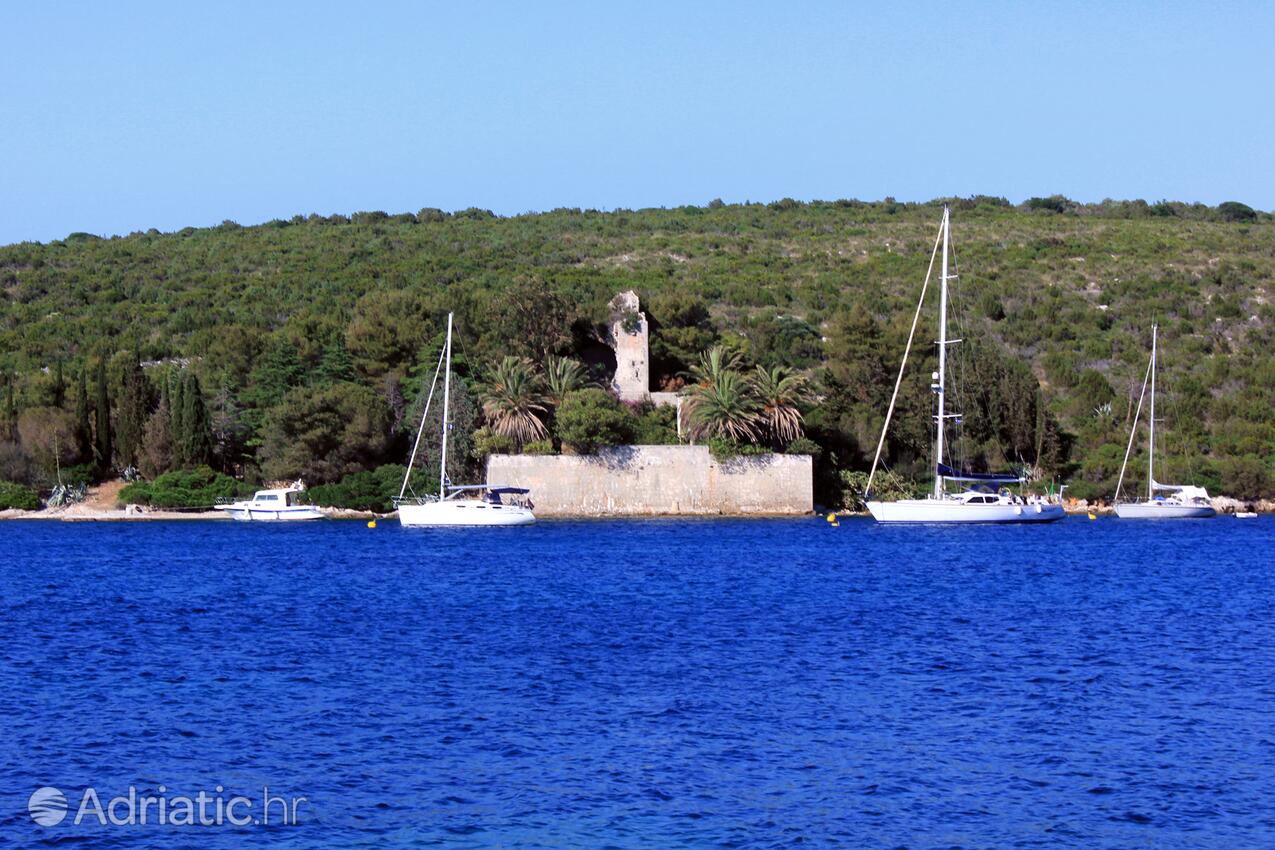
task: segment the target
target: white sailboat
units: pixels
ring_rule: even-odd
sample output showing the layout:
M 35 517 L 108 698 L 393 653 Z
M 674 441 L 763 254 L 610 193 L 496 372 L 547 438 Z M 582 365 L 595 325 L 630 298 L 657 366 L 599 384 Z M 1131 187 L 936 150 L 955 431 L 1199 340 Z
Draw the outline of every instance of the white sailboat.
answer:
M 949 466 L 944 459 L 945 427 L 949 419 L 959 421 L 960 414 L 945 412 L 947 347 L 962 341 L 947 339 L 947 309 L 949 280 L 954 276 L 949 274 L 950 210 L 945 204 L 940 232 L 935 245 L 874 459 L 865 493 L 868 509 L 876 521 L 884 523 L 1016 523 L 1057 521 L 1065 516 L 1061 505 L 1033 497 L 1024 498 L 1005 489 L 1003 485 L 1024 482 L 1023 476 L 1016 473 L 971 473 Z M 925 298 L 940 240 L 942 249 L 939 314 L 938 371 L 934 373 L 931 388 L 935 392 L 937 406 L 934 463 L 935 480 L 932 494 L 923 499 L 905 499 L 894 501 L 873 500 L 871 489 L 899 392 L 906 364 Z M 963 492 L 949 493 L 945 487 L 948 481 L 970 485 Z
M 533 524 L 535 517 L 529 503 L 523 499 L 529 491 L 524 488 L 481 485 L 452 485 L 447 474 L 447 452 L 450 404 L 450 368 L 452 349 L 453 317 L 449 312 L 446 341 L 426 402 L 399 496 L 395 501 L 401 526 L 515 526 Z M 408 496 L 411 474 L 440 372 L 444 375 L 439 490 L 437 496 Z
M 1154 477 L 1156 376 L 1158 345 L 1158 326 L 1153 325 L 1153 338 L 1148 370 L 1139 400 L 1116 490 L 1116 512 L 1118 517 L 1130 519 L 1207 518 L 1217 515 L 1204 488 L 1191 485 L 1175 485 L 1156 482 Z M 1149 407 L 1148 478 L 1147 497 L 1144 501 L 1120 502 L 1119 495 L 1129 460 L 1143 402 L 1147 395 L 1148 381 L 1150 386 Z

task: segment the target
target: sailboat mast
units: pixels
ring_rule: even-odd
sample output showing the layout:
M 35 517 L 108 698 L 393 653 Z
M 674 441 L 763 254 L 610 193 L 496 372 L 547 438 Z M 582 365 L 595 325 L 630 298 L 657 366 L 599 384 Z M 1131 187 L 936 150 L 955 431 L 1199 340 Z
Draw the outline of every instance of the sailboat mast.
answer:
M 943 219 L 943 246 L 940 282 L 940 310 L 939 323 L 937 400 L 934 498 L 941 498 L 944 491 L 943 477 L 939 473 L 939 465 L 943 463 L 945 408 L 947 322 L 947 312 L 949 264 L 950 208 L 945 204 Z
M 445 369 L 444 394 L 442 417 L 442 433 L 440 467 L 440 491 L 439 498 L 440 502 L 446 499 L 447 472 L 446 471 L 449 411 L 450 403 L 450 368 L 452 348 L 452 337 L 453 313 L 448 313 L 447 334 L 445 346 Z
M 1150 399 L 1149 415 L 1150 429 L 1148 457 L 1148 500 L 1153 501 L 1155 495 L 1154 470 L 1155 432 L 1156 417 L 1155 412 L 1156 386 L 1156 370 L 1157 348 L 1158 326 L 1153 324 L 1153 340 L 1151 358 Z

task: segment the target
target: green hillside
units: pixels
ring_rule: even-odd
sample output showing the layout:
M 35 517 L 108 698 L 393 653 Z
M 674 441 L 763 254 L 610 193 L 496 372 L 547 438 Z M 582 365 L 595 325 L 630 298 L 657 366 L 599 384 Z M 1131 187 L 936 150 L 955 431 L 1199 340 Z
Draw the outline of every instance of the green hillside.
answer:
M 482 407 L 500 392 L 499 360 L 509 354 L 530 360 L 533 381 L 549 354 L 578 359 L 600 376 L 606 367 L 597 338 L 612 295 L 635 288 L 652 320 L 656 388 L 680 388 L 703 350 L 720 341 L 740 355 L 739 372 L 783 364 L 810 379 L 811 396 L 802 401 L 807 435 L 819 445 L 820 497 L 834 503 L 870 458 L 938 226 L 942 203 L 785 202 L 606 212 L 567 210 L 504 218 L 479 210 L 295 218 L 252 227 L 234 225 L 105 239 L 78 233 L 58 242 L 0 247 L 0 364 L 5 382 L 0 477 L 48 487 L 55 464 L 102 476 L 134 463 L 150 474 L 205 463 L 249 478 L 302 476 L 318 484 L 402 461 L 422 377 L 432 372 L 445 313 L 457 312 L 463 405 L 479 436 L 460 446 L 466 463 L 511 443 Z M 1244 499 L 1275 495 L 1275 307 L 1275 218 L 1244 206 L 1127 202 L 1079 205 L 1062 198 L 1034 199 L 1020 207 L 982 197 L 953 201 L 953 234 L 960 277 L 953 296 L 959 345 L 952 370 L 965 419 L 956 459 L 983 468 L 1022 463 L 1086 496 L 1110 496 L 1145 370 L 1152 321 L 1162 327 L 1161 402 L 1167 468 L 1160 479 L 1185 478 Z M 887 459 L 905 478 L 924 479 L 934 310 L 928 308 Z M 612 439 L 672 439 L 668 417 L 638 409 L 609 424 Z M 561 449 L 551 402 L 541 412 L 548 439 L 511 441 L 539 452 Z M 757 443 L 789 443 L 758 427 Z

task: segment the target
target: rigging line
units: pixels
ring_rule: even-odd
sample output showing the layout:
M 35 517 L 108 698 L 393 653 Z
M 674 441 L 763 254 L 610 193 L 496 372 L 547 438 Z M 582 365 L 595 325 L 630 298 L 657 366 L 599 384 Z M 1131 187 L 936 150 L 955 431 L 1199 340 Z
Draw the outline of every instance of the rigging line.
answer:
M 1170 416 L 1160 420 L 1167 423 L 1171 420 L 1173 427 L 1168 430 L 1168 435 L 1178 439 L 1178 452 L 1179 470 L 1184 469 L 1185 476 L 1191 484 L 1196 484 L 1199 480 L 1196 474 L 1196 461 L 1197 451 L 1183 435 L 1185 430 L 1182 425 L 1185 420 L 1182 414 L 1182 397 L 1173 378 L 1169 376 L 1167 371 L 1162 366 L 1157 371 L 1158 396 L 1168 399 L 1160 404 L 1169 409 Z M 1170 441 L 1166 436 L 1162 436 L 1163 448 L 1161 456 L 1164 462 L 1161 466 L 1168 467 Z M 1166 476 L 1166 480 L 1171 482 L 1176 476 Z M 1159 350 L 1163 353 L 1163 344 Z
M 467 350 L 463 341 L 463 336 L 458 333 L 454 333 L 454 340 L 459 342 L 462 355 L 462 359 L 466 367 L 466 371 L 471 374 L 472 374 L 475 367 L 471 362 Z M 455 372 L 457 370 L 454 369 L 451 371 Z
M 967 346 L 961 345 L 953 352 L 957 377 L 953 398 L 960 401 L 961 421 L 953 420 L 957 436 L 956 442 L 958 454 L 960 458 L 960 468 L 967 469 L 971 468 L 969 462 L 968 441 L 963 424 L 963 415 L 970 400 L 965 392 L 970 383 L 967 379 L 969 358 Z M 949 247 L 954 274 L 949 276 L 949 302 L 952 306 L 952 315 L 962 317 L 956 324 L 958 332 L 963 336 L 970 331 L 971 325 L 967 320 L 966 307 L 961 286 L 962 278 L 956 241 L 952 239 Z M 955 323 L 949 320 L 949 328 Z
M 1147 369 L 1133 422 L 1130 428 L 1130 435 L 1125 455 L 1114 496 L 1114 502 L 1119 503 L 1120 492 L 1132 446 L 1136 433 L 1136 428 L 1151 373 L 1152 363 L 1149 357 Z
M 971 402 L 966 389 L 972 384 L 968 378 L 974 367 L 970 366 L 969 346 L 960 345 L 952 353 L 957 373 L 954 391 L 952 395 L 960 404 L 961 420 L 953 420 L 957 436 L 956 443 L 960 461 L 960 468 L 970 469 L 969 443 L 964 426 L 964 414 Z M 949 302 L 952 306 L 952 315 L 960 317 L 960 321 L 955 323 L 959 333 L 963 336 L 972 331 L 972 323 L 968 321 L 968 308 L 963 297 L 962 278 L 956 241 L 952 238 L 950 246 L 952 268 L 954 272 L 949 281 Z M 949 327 L 955 324 L 949 319 Z
M 872 484 L 900 389 L 908 356 L 912 345 L 925 297 L 941 242 L 944 227 L 940 226 L 936 239 L 909 335 L 889 406 L 875 454 L 868 481 L 864 493 L 865 501 L 870 497 Z
M 409 485 L 409 481 L 425 426 L 426 421 L 439 376 L 443 366 L 443 362 L 446 352 L 446 346 L 440 353 L 439 360 L 422 415 L 413 447 L 398 498 L 402 499 Z

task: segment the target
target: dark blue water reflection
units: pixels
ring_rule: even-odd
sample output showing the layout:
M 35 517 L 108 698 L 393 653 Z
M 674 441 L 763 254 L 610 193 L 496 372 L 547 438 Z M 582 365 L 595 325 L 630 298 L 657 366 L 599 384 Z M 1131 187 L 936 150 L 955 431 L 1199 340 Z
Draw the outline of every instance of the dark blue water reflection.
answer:
M 7 522 L 0 532 L 0 846 L 231 848 L 590 847 L 1272 847 L 1275 843 L 1275 519 L 1170 523 L 1069 520 L 1051 528 L 883 529 L 865 521 L 721 521 L 545 522 L 531 529 L 434 532 L 330 522 L 290 527 L 200 523 L 71 524 Z M 27 812 L 27 795 L 43 784 L 62 788 L 75 808 L 88 785 L 103 799 L 128 792 L 211 793 L 304 796 L 297 827 L 35 826 Z

